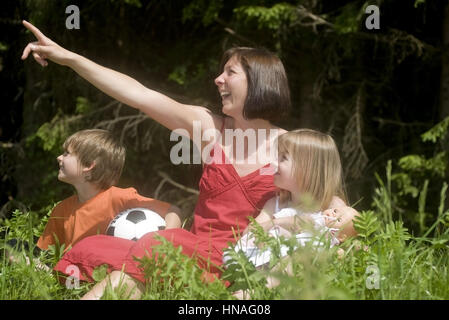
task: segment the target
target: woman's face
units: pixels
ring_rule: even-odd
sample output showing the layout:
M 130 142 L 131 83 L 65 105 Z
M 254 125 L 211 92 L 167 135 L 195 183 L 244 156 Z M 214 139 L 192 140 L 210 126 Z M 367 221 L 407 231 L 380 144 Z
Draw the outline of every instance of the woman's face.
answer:
M 247 78 L 244 70 L 237 58 L 233 55 L 227 62 L 222 73 L 214 80 L 222 99 L 222 110 L 224 114 L 233 117 L 241 117 L 243 113 L 243 108 L 247 95 Z

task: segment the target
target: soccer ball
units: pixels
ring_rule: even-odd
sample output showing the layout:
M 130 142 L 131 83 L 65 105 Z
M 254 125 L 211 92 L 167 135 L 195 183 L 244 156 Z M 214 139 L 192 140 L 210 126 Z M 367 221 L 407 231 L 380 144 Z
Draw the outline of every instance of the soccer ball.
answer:
M 107 229 L 106 234 L 109 235 L 126 239 L 136 241 L 142 237 L 146 233 L 165 229 L 165 220 L 158 214 L 150 209 L 142 208 L 131 208 L 120 213 L 111 221 Z

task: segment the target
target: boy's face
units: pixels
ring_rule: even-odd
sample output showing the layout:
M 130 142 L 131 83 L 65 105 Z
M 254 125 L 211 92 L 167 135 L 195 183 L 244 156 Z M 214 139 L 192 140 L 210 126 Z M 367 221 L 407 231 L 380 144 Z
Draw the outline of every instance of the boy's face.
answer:
M 57 157 L 58 165 L 59 165 L 58 180 L 74 185 L 84 181 L 84 178 L 82 173 L 82 169 L 77 156 L 71 152 L 70 145 L 64 153 Z

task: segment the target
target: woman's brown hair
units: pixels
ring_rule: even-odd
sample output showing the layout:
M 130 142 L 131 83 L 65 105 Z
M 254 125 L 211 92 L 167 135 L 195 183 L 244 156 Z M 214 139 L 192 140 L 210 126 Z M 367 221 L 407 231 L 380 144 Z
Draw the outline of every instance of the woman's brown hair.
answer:
M 242 47 L 234 47 L 226 51 L 223 55 L 220 66 L 220 70 L 223 70 L 224 66 L 229 59 L 236 57 L 245 71 L 248 83 L 248 91 L 243 110 L 243 117 L 246 119 L 264 119 L 273 122 L 280 120 L 283 116 L 287 115 L 291 106 L 290 93 L 287 76 L 283 65 L 279 58 L 274 54 L 265 49 Z

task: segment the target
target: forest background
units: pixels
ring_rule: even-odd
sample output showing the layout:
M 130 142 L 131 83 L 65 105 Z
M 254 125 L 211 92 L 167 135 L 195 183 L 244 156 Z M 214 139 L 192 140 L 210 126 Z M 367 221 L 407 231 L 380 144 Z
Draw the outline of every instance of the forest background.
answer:
M 26 18 L 54 41 L 100 64 L 130 75 L 145 85 L 181 102 L 206 106 L 215 112 L 220 112 L 220 98 L 213 80 L 219 73 L 219 59 L 224 51 L 233 46 L 264 47 L 278 54 L 285 66 L 291 89 L 293 106 L 290 116 L 276 124 L 286 129 L 311 128 L 330 133 L 336 140 L 341 152 L 350 204 L 360 211 L 369 211 L 364 217 L 365 227 L 358 225 L 363 242 L 373 244 L 368 238 L 374 234 L 371 222 L 378 218 L 385 230 L 378 229 L 387 257 L 393 235 L 398 231 L 401 247 L 415 252 L 400 261 L 409 261 L 419 275 L 424 274 L 431 256 L 438 274 L 412 296 L 419 297 L 430 290 L 433 298 L 449 296 L 441 275 L 447 276 L 447 255 L 449 239 L 449 218 L 447 190 L 449 154 L 449 2 L 444 0 L 297 0 L 293 1 L 197 0 L 184 1 L 124 0 L 49 1 L 7 0 L 0 4 L 0 73 L 2 114 L 0 121 L 0 221 L 8 221 L 16 211 L 16 223 L 22 213 L 32 214 L 35 222 L 45 217 L 55 203 L 74 193 L 71 187 L 57 180 L 58 168 L 56 158 L 66 137 L 77 130 L 96 127 L 109 129 L 122 138 L 127 148 L 125 169 L 119 187 L 133 186 L 143 195 L 171 202 L 191 216 L 197 199 L 197 188 L 202 165 L 175 165 L 170 162 L 170 148 L 178 142 L 170 141 L 170 132 L 144 115 L 109 98 L 70 70 L 51 63 L 44 69 L 31 59 L 21 61 L 22 49 L 35 38 L 20 24 Z M 66 29 L 66 7 L 76 5 L 80 10 L 80 29 Z M 368 29 L 365 23 L 369 15 L 364 11 L 368 5 L 378 6 L 380 15 L 380 29 Z M 390 279 L 417 285 L 401 266 L 399 276 L 392 272 Z M 350 268 L 355 283 L 373 261 L 367 258 L 357 274 Z M 349 288 L 347 279 L 340 275 L 341 286 Z M 5 288 L 2 297 L 16 297 Z M 405 286 L 398 296 L 412 292 Z M 420 255 L 423 243 L 429 255 Z M 414 254 L 422 264 L 408 258 Z M 420 244 L 414 251 L 412 241 Z M 383 292 L 378 298 L 389 296 Z M 436 287 L 434 281 L 443 281 Z
M 438 206 L 442 182 L 447 180 L 447 141 L 444 136 L 446 123 L 442 122 L 449 114 L 449 24 L 448 1 L 420 0 L 338 1 L 334 0 L 282 1 L 231 1 L 213 0 L 175 1 L 113 0 L 95 1 L 3 0 L 0 21 L 0 69 L 2 116 L 0 120 L 0 217 L 9 217 L 14 209 L 38 211 L 74 192 L 71 187 L 58 181 L 56 156 L 60 154 L 63 140 L 76 130 L 95 127 L 111 129 L 124 140 L 128 151 L 125 169 L 119 186 L 134 186 L 143 195 L 157 197 L 174 203 L 192 215 L 201 165 L 172 165 L 169 156 L 170 148 L 176 143 L 169 140 L 170 132 L 144 115 L 109 98 L 68 69 L 51 64 L 44 70 L 31 59 L 20 61 L 21 51 L 33 37 L 21 24 L 21 19 L 28 19 L 58 43 L 101 64 L 134 77 L 148 87 L 158 90 L 182 102 L 206 106 L 220 113 L 220 99 L 213 80 L 218 74 L 218 65 L 222 52 L 232 46 L 260 46 L 276 52 L 284 63 L 289 79 L 293 103 L 291 115 L 277 124 L 286 129 L 311 128 L 330 133 L 338 142 L 345 170 L 346 185 L 350 201 L 359 210 L 370 209 L 377 180 L 375 174 L 383 175 L 388 159 L 393 163 L 393 186 L 404 200 L 395 202 L 396 212 L 411 229 L 421 228 L 435 218 L 430 214 L 419 217 L 415 209 L 421 188 L 426 185 L 429 206 Z M 80 29 L 67 29 L 65 9 L 73 3 L 80 8 Z M 373 4 L 379 7 L 380 29 L 368 30 L 365 25 L 368 16 L 364 8 Z M 424 142 L 422 134 L 439 123 L 444 132 Z

